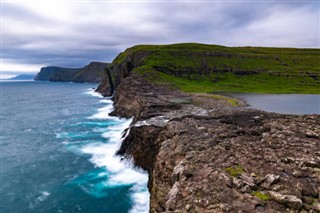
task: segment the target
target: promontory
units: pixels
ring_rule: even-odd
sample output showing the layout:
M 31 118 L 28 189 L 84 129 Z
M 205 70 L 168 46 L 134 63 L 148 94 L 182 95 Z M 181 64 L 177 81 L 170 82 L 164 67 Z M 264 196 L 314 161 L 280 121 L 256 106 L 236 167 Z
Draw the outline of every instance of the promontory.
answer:
M 98 62 L 92 62 L 87 65 L 81 68 L 68 68 L 52 66 L 45 67 L 41 68 L 40 72 L 35 76 L 34 80 L 39 81 L 43 81 L 64 82 L 68 82 L 83 83 L 85 82 L 100 83 L 105 76 L 105 71 L 104 71 L 109 65 L 108 63 Z
M 110 114 L 128 118 L 134 116 L 128 135 L 117 153 L 127 159 L 132 159 L 135 165 L 144 169 L 149 173 L 150 212 L 199 212 L 203 213 L 226 212 L 320 212 L 320 115 L 288 115 L 272 113 L 246 108 L 243 101 L 213 93 L 219 92 L 292 93 L 320 94 L 320 49 L 267 48 L 257 47 L 229 47 L 199 44 L 176 44 L 174 45 L 141 45 L 130 48 L 117 56 L 108 69 L 98 91 L 107 96 L 113 95 L 114 111 Z

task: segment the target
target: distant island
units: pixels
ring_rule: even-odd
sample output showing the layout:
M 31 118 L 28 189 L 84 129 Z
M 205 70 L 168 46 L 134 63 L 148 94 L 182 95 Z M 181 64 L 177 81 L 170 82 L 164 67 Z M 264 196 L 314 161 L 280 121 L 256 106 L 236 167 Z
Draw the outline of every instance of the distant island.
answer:
M 43 81 L 64 82 L 71 82 L 82 83 L 87 82 L 98 83 L 102 81 L 104 79 L 105 75 L 105 70 L 109 65 L 108 63 L 98 62 L 91 62 L 91 63 L 87 65 L 82 68 L 68 68 L 52 66 L 45 67 L 41 68 L 40 72 L 34 77 L 34 80 L 39 81 Z
M 21 74 L 23 75 L 18 75 L 14 77 L 7 79 L 8 80 L 33 80 L 35 76 L 34 74 Z

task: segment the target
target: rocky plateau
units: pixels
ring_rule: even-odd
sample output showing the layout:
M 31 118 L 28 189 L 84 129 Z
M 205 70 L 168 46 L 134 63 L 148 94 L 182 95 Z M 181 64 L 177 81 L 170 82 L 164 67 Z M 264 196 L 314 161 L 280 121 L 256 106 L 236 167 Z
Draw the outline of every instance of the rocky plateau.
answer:
M 123 117 L 134 117 L 129 134 L 124 141 L 118 153 L 133 161 L 135 165 L 149 171 L 149 182 L 148 187 L 151 195 L 150 212 L 274 212 L 320 212 L 320 115 L 283 115 L 244 108 L 242 102 L 236 107 L 232 106 L 224 99 L 206 97 L 201 95 L 189 94 L 160 85 L 156 85 L 147 81 L 140 75 L 132 73 L 121 82 L 113 98 L 115 109 L 111 114 Z

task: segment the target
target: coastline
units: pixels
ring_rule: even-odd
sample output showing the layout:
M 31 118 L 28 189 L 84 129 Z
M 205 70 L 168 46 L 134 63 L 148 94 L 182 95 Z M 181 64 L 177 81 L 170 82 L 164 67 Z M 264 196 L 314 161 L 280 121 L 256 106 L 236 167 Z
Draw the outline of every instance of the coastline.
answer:
M 136 166 L 140 167 L 149 172 L 148 187 L 151 195 L 150 206 L 150 212 L 217 212 L 250 211 L 299 212 L 312 210 L 319 211 L 320 206 L 319 201 L 320 179 L 318 175 L 318 154 L 320 150 L 319 138 L 320 132 L 316 127 L 320 125 L 320 115 L 283 115 L 238 107 L 232 106 L 222 99 L 199 97 L 174 90 L 165 86 L 152 84 L 136 73 L 130 73 L 119 85 L 113 98 L 114 102 L 114 111 L 110 114 L 125 117 L 134 116 L 129 135 L 123 141 L 118 154 L 132 160 Z
M 133 166 L 131 162 L 123 161 L 121 156 L 116 155 L 117 150 L 119 149 L 124 139 L 126 138 L 130 131 L 126 131 L 125 135 L 123 133 L 130 125 L 132 118 L 120 118 L 113 116 L 109 116 L 109 114 L 113 109 L 112 104 L 113 104 L 112 100 L 103 98 L 103 96 L 92 89 L 89 89 L 85 94 L 100 98 L 99 102 L 107 105 L 97 109 L 97 112 L 89 117 L 86 118 L 93 121 L 100 120 L 103 122 L 115 122 L 106 128 L 107 131 L 102 134 L 102 137 L 108 140 L 107 144 L 104 142 L 99 144 L 95 143 L 91 144 L 82 148 L 81 152 L 91 155 L 90 161 L 98 168 L 104 168 L 108 174 L 108 177 L 106 183 L 111 187 L 127 185 L 131 185 L 130 194 L 131 192 L 132 206 L 129 212 L 138 213 L 143 213 L 148 212 L 149 209 L 145 209 L 146 203 L 149 203 L 149 194 L 146 188 L 147 178 L 146 172 Z

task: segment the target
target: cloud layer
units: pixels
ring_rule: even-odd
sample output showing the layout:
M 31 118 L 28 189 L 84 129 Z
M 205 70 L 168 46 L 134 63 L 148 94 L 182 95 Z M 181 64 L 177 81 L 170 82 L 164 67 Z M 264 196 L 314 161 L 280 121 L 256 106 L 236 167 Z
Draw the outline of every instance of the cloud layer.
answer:
M 261 46 L 294 47 L 308 47 L 319 48 L 320 31 L 319 16 L 320 9 L 318 1 L 287 1 L 283 2 L 269 1 L 235 1 L 202 1 L 198 2 L 186 1 L 129 1 L 115 2 L 97 1 L 93 2 L 85 1 L 44 1 L 14 2 L 6 1 L 2 2 L 2 71 L 35 72 L 39 70 L 41 66 L 52 65 L 71 67 L 81 67 L 93 60 L 111 62 L 115 56 L 126 48 L 138 44 L 154 44 L 192 42 L 215 44 L 230 46 Z

